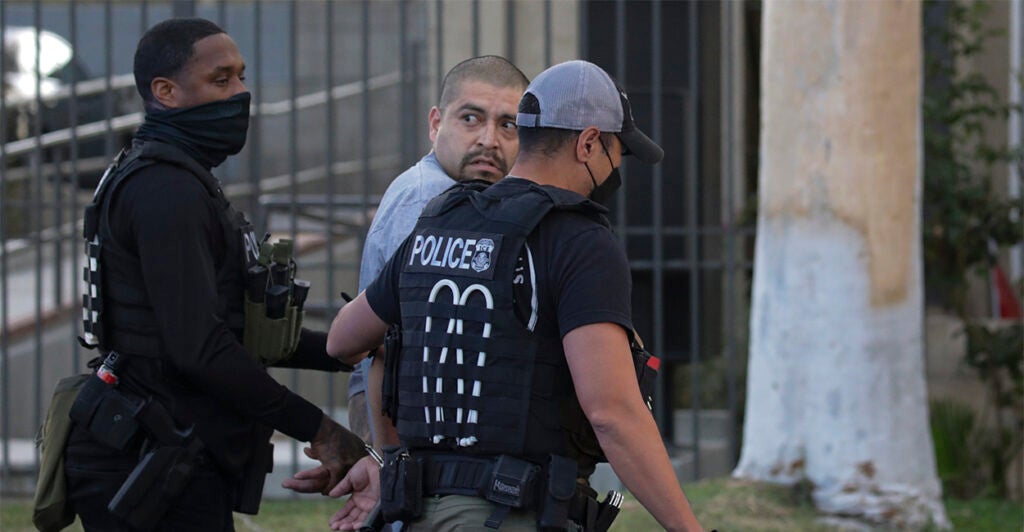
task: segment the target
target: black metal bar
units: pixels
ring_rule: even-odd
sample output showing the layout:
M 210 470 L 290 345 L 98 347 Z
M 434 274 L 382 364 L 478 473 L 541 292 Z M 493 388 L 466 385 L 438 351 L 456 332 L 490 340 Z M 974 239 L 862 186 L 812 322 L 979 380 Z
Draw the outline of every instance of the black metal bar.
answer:
M 43 242 L 42 238 L 44 210 L 42 198 L 43 194 L 42 184 L 43 180 L 42 170 L 44 165 L 44 157 L 41 144 L 42 122 L 41 73 L 40 69 L 42 20 L 41 11 L 41 2 L 33 2 L 33 25 L 35 29 L 35 56 L 34 61 L 35 83 L 35 111 L 32 132 L 36 139 L 34 154 L 35 162 L 32 199 L 32 222 L 33 245 L 35 252 L 35 307 L 33 331 L 34 344 L 33 407 L 34 419 L 42 419 L 42 369 L 43 365 L 42 338 L 43 271 Z M 38 448 L 34 448 L 34 464 L 38 468 L 39 459 Z
M 363 0 L 361 4 L 362 28 L 361 65 L 362 81 L 363 81 L 361 97 L 362 102 L 361 121 L 361 128 L 362 190 L 361 207 L 365 213 L 369 207 L 370 203 L 371 172 L 370 168 L 371 148 L 370 90 L 369 86 L 370 70 L 370 19 L 369 0 Z M 368 227 L 364 226 L 359 233 L 359 250 L 364 248 Z
M 324 37 L 326 45 L 325 56 L 325 85 L 328 95 L 326 106 L 325 164 L 327 169 L 326 186 L 326 198 L 332 198 L 335 191 L 335 177 L 333 173 L 334 153 L 334 147 L 336 143 L 336 106 L 331 93 L 334 82 L 334 2 L 330 0 L 325 0 L 325 33 Z M 328 229 L 333 227 L 334 213 L 334 204 L 331 200 L 326 205 L 326 228 L 324 232 L 327 242 L 326 264 L 327 304 L 332 306 L 332 315 L 338 311 L 334 307 L 334 299 L 333 294 L 337 293 L 335 286 L 334 234 Z M 333 408 L 335 404 L 335 377 L 327 372 L 324 376 L 327 392 L 327 404 Z
M 480 55 L 480 0 L 473 0 L 471 5 L 472 7 L 471 11 L 472 21 L 472 54 L 474 58 Z
M 688 5 L 688 61 L 689 71 L 688 80 L 690 97 L 684 114 L 687 140 L 686 145 L 690 152 L 686 160 L 687 169 L 684 173 L 687 177 L 687 224 L 695 231 L 698 226 L 699 161 L 699 150 L 697 145 L 698 133 L 697 129 L 700 109 L 699 103 L 699 82 L 698 78 L 699 44 L 699 4 L 691 1 Z M 691 329 L 690 348 L 692 411 L 694 446 L 694 480 L 701 478 L 700 468 L 701 444 L 700 425 L 699 421 L 701 413 L 700 392 L 700 295 L 700 268 L 693 268 L 690 273 L 689 283 L 690 293 L 690 325 Z M 699 261 L 699 238 L 694 231 L 687 241 L 689 254 L 692 261 Z
M 79 81 L 76 69 L 71 69 L 71 80 L 69 104 L 71 135 L 69 147 L 69 153 L 71 168 L 72 193 L 70 199 L 74 218 L 80 212 L 82 207 L 78 198 L 79 181 L 80 179 L 78 162 L 79 156 L 79 148 L 77 131 L 78 121 L 78 94 L 77 85 Z M 81 248 L 75 245 L 77 236 L 73 231 L 71 237 L 71 269 L 70 273 L 71 287 L 73 294 L 80 282 L 81 276 L 79 259 Z M 78 329 L 77 322 L 73 320 L 70 342 L 72 352 L 71 361 L 71 373 L 81 371 L 81 349 L 76 339 Z M 77 50 L 79 42 L 77 24 L 77 4 L 73 2 L 69 6 L 69 39 L 73 50 Z M 144 2 L 142 12 L 146 11 Z M 145 28 L 145 19 L 142 24 Z
M 727 2 L 720 4 L 723 14 L 722 35 L 723 44 L 722 65 L 724 73 L 721 90 L 724 113 L 722 156 L 723 179 L 726 189 L 726 202 L 723 223 L 726 228 L 724 236 L 725 258 L 725 284 L 724 327 L 727 386 L 727 402 L 730 424 L 728 437 L 730 466 L 738 455 L 738 440 L 735 428 L 737 416 L 736 403 L 736 362 L 735 358 L 736 346 L 734 315 L 736 302 L 735 279 L 736 270 L 734 245 L 736 245 L 733 223 L 735 166 L 734 161 L 733 142 L 735 122 L 733 103 L 735 94 L 734 57 L 733 39 L 735 35 L 734 15 L 737 4 Z
M 664 314 L 663 223 L 662 215 L 663 187 L 663 173 L 660 165 L 655 165 L 652 170 L 651 196 L 652 236 L 652 259 L 654 267 L 652 273 L 653 342 L 657 349 L 665 349 L 664 338 L 665 318 Z M 659 18 L 655 15 L 660 11 L 660 4 L 655 0 L 651 5 L 650 49 L 651 57 L 651 101 L 652 109 L 651 138 L 658 144 L 661 140 L 661 55 Z M 659 373 L 660 388 L 657 400 L 657 416 L 663 438 L 673 442 L 672 379 L 671 362 L 665 370 Z
M 421 113 L 419 106 L 419 90 L 421 78 L 421 59 L 424 59 L 423 54 L 423 45 L 422 41 L 418 40 L 410 44 L 410 50 L 411 64 L 410 73 L 411 79 L 409 84 L 410 118 L 410 125 L 407 129 L 408 131 L 411 154 L 409 165 L 412 165 L 419 158 L 419 151 L 418 134 L 423 130 L 418 125 L 415 117 L 425 116 L 426 113 Z
M 249 159 L 249 169 L 248 173 L 251 192 L 248 197 L 248 211 L 252 217 L 255 225 L 261 233 L 268 229 L 266 217 L 266 213 L 260 210 L 259 199 L 261 184 L 261 134 L 262 118 L 259 112 L 263 84 L 262 41 L 262 2 L 257 2 L 254 7 L 253 20 L 254 31 L 252 61 L 247 70 L 253 74 L 251 97 L 252 107 L 258 111 L 251 114 L 247 143 Z
M 409 134 L 416 125 L 410 119 L 419 118 L 412 115 L 409 99 L 409 87 L 410 81 L 407 71 L 410 64 L 408 56 L 408 21 L 407 10 L 408 4 L 406 0 L 400 0 L 398 4 L 399 30 L 399 45 L 398 54 L 400 78 L 399 92 L 400 98 L 399 104 L 400 112 L 400 135 L 399 139 L 400 145 L 401 162 L 403 166 L 410 164 L 413 159 L 411 143 L 409 141 Z
M 112 118 L 115 114 L 111 80 L 113 73 L 113 43 L 112 4 L 111 0 L 105 0 L 104 5 L 104 13 L 105 17 L 104 26 L 105 61 L 104 74 L 104 103 L 106 115 L 105 126 L 105 152 L 107 159 L 112 158 L 116 151 L 112 123 Z
M 290 112 L 288 116 L 289 132 L 289 169 L 290 179 L 289 194 L 291 201 L 289 207 L 289 234 L 294 243 L 297 233 L 297 225 L 298 215 L 297 206 L 294 200 L 297 194 L 298 182 L 298 134 L 297 113 L 295 106 L 298 95 L 298 77 L 297 73 L 299 60 L 298 47 L 298 26 L 295 0 L 288 2 L 289 26 L 289 52 L 290 56 L 289 75 L 289 86 Z M 292 442 L 291 449 L 291 470 L 293 474 L 299 470 L 299 447 L 296 442 Z M 291 369 L 290 373 L 291 389 L 295 390 L 299 389 L 299 374 L 297 369 Z
M 438 93 L 435 101 L 440 101 L 440 93 L 442 81 L 445 73 L 443 57 L 444 55 L 444 41 L 443 37 L 444 35 L 443 0 L 436 0 L 434 5 L 435 7 L 435 18 L 436 30 L 435 37 L 436 59 L 436 69 L 437 81 L 435 85 Z
M 587 59 L 589 56 L 589 44 L 588 40 L 589 26 L 588 19 L 589 13 L 588 2 L 583 1 L 578 3 L 578 44 L 577 57 L 581 59 Z
M 195 17 L 195 0 L 173 0 L 172 7 L 172 15 L 174 18 L 187 17 Z
M 506 32 L 505 47 L 505 56 L 511 63 L 515 64 L 516 58 L 516 15 L 515 0 L 506 0 L 505 5 Z
M 544 0 L 543 6 L 544 12 L 544 60 L 545 68 L 552 65 L 552 9 L 551 0 Z
M 625 0 L 616 0 L 615 7 L 615 21 L 616 25 L 615 36 L 615 79 L 624 89 L 627 85 L 626 74 L 626 19 Z M 619 192 L 616 196 L 616 230 L 624 248 L 628 249 L 628 243 L 626 234 L 627 218 L 627 194 Z M 623 158 L 621 165 L 622 175 L 629 177 L 627 158 Z
M 298 114 L 295 108 L 296 100 L 298 96 L 298 65 L 299 61 L 298 46 L 298 26 L 296 8 L 296 2 L 292 1 L 288 3 L 289 25 L 289 45 L 290 63 L 288 72 L 289 78 L 289 86 L 290 112 L 288 116 L 289 140 L 289 193 L 292 200 L 288 210 L 289 214 L 289 237 L 294 241 L 297 234 L 297 227 L 298 213 L 295 199 L 298 192 L 298 181 L 297 176 L 299 171 L 298 150 Z
M 0 469 L 6 479 L 10 470 L 10 410 L 9 341 L 9 331 L 8 324 L 10 312 L 8 293 L 9 286 L 8 279 L 8 254 L 5 249 L 0 255 L 0 333 L 0 395 L 0 428 L 2 428 L 2 465 Z M 9 212 L 6 175 L 0 178 L 0 204 L 3 208 L 0 217 L 0 245 L 5 247 L 8 240 L 8 224 Z M 7 98 L 0 98 L 0 130 L 6 139 L 8 129 L 7 116 Z M 6 41 L 6 3 L 0 1 L 0 44 Z M 7 169 L 6 141 L 0 143 L 0 168 Z M 0 52 L 0 72 L 7 72 L 7 54 Z
M 222 29 L 227 30 L 227 5 L 226 0 L 218 0 L 217 4 L 218 20 L 218 24 Z

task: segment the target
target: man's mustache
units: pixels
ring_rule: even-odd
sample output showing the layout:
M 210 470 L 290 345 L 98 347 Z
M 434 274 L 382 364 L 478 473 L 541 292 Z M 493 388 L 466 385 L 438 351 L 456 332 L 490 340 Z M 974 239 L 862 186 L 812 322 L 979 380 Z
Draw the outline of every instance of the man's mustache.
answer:
M 499 151 L 493 150 L 482 149 L 480 150 L 470 151 L 465 155 L 460 163 L 460 170 L 466 168 L 475 159 L 480 158 L 484 158 L 488 159 L 499 169 L 503 176 L 507 174 L 508 168 L 506 161 Z

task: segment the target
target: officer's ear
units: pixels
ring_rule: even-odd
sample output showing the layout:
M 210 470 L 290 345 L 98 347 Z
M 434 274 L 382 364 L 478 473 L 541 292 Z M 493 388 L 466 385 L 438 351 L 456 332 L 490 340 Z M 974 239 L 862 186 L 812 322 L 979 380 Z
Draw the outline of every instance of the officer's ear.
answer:
M 441 128 L 442 112 L 438 107 L 434 106 L 431 109 L 428 115 L 429 131 L 429 138 L 432 144 L 435 143 L 439 132 Z
M 575 154 L 578 161 L 582 163 L 587 163 L 596 155 L 601 153 L 600 142 L 600 130 L 596 127 L 592 126 L 583 130 L 577 138 L 575 149 Z
M 158 102 L 166 108 L 175 108 L 179 107 L 178 100 L 180 93 L 180 87 L 174 81 L 169 78 L 163 77 L 155 77 L 151 82 L 150 88 L 154 98 Z

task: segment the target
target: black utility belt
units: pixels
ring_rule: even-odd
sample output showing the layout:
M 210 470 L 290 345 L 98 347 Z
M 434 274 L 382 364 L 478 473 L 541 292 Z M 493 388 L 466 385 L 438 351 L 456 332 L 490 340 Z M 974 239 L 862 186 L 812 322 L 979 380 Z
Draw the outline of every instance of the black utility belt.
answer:
M 436 495 L 460 495 L 481 497 L 496 504 L 497 508 L 483 525 L 498 529 L 506 515 L 513 509 L 536 511 L 538 527 L 542 529 L 567 529 L 571 520 L 589 530 L 606 530 L 618 509 L 606 509 L 591 495 L 592 491 L 584 491 L 577 479 L 577 463 L 564 456 L 551 455 L 547 464 L 542 465 L 508 455 L 485 457 L 414 451 L 398 448 L 386 450 L 381 476 L 381 511 L 387 521 L 412 521 L 422 516 L 422 497 Z

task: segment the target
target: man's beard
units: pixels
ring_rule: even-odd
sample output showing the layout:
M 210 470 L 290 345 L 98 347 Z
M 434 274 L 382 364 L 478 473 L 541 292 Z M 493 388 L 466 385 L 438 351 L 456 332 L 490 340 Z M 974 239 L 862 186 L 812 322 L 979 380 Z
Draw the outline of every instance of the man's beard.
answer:
M 459 166 L 459 173 L 458 180 L 463 181 L 475 179 L 485 179 L 491 181 L 497 181 L 504 177 L 508 172 L 508 165 L 500 152 L 496 150 L 479 149 L 468 152 L 461 160 Z M 468 170 L 468 166 L 472 163 L 473 160 L 482 157 L 487 158 L 497 169 L 499 175 L 495 176 L 489 173 L 485 176 L 477 172 Z

